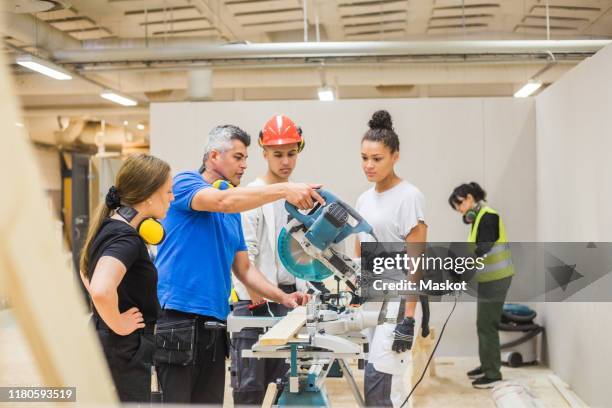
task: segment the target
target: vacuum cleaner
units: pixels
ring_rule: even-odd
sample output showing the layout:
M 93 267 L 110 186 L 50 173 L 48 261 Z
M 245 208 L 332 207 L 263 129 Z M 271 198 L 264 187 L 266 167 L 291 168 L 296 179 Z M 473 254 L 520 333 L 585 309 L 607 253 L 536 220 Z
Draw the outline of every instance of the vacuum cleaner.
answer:
M 501 321 L 498 327 L 500 338 L 501 357 L 502 363 L 511 367 L 519 367 L 525 365 L 530 365 L 537 364 L 537 336 L 544 331 L 544 328 L 534 322 L 537 313 L 526 305 L 504 303 Z

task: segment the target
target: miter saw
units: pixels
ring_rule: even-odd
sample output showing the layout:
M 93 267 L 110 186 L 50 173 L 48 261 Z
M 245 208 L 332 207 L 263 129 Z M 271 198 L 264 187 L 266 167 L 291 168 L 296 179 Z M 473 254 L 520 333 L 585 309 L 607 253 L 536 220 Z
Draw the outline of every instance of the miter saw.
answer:
M 350 235 L 362 232 L 373 235 L 372 227 L 355 210 L 328 191 L 320 190 L 320 194 L 326 202 L 325 207 L 318 204 L 307 214 L 303 214 L 294 206 L 286 202 L 285 207 L 289 214 L 290 221 L 281 231 L 278 238 L 278 252 L 280 260 L 288 271 L 295 276 L 306 281 L 321 281 L 333 275 L 345 282 L 350 282 L 359 274 L 360 266 L 350 258 L 338 251 L 337 245 Z
M 361 264 L 342 252 L 343 241 L 352 234 L 363 233 L 369 234 L 378 242 L 369 224 L 355 210 L 328 191 L 319 190 L 319 194 L 325 199 L 325 205 L 318 204 L 306 215 L 289 203 L 284 203 L 289 215 L 288 223 L 280 232 L 277 243 L 279 258 L 287 270 L 296 277 L 308 282 L 312 295 L 305 309 L 300 309 L 301 317 L 245 317 L 230 315 L 228 319 L 228 331 L 233 334 L 245 328 L 260 328 L 266 331 L 251 349 L 242 351 L 243 358 L 284 358 L 290 363 L 288 378 L 269 386 L 263 406 L 276 400 L 278 406 L 330 406 L 325 389 L 325 381 L 336 362 L 344 376 L 358 406 L 365 406 L 364 400 L 351 372 L 348 361 L 358 359 L 360 363 L 367 359 L 368 339 L 362 330 L 384 323 L 393 323 L 397 321 L 397 308 L 389 307 L 387 301 L 362 301 L 360 284 Z M 425 368 L 416 384 L 402 403 L 403 407 L 416 387 L 422 380 L 457 303 L 457 295 L 454 305 L 445 322 Z M 287 328 L 286 323 L 293 323 L 296 327 L 280 343 L 268 341 L 273 328 Z M 427 337 L 429 316 L 429 308 L 426 293 L 421 293 L 420 300 L 423 307 L 421 334 Z M 333 276 L 337 283 L 337 290 L 333 294 L 320 282 Z M 349 290 L 340 290 L 342 282 Z M 276 325 L 283 319 L 283 324 Z M 281 390 L 280 396 L 275 393 Z
M 377 326 L 381 312 L 381 303 L 352 304 L 359 294 L 360 264 L 340 251 L 343 241 L 351 235 L 362 232 L 373 235 L 372 228 L 355 210 L 328 191 L 319 190 L 319 194 L 325 199 L 325 205 L 318 204 L 306 215 L 286 201 L 285 207 L 289 214 L 289 221 L 281 231 L 277 241 L 279 258 L 287 270 L 298 278 L 311 282 L 312 296 L 306 307 L 304 322 L 293 336 L 284 343 L 271 345 L 262 341 L 266 334 L 249 350 L 243 351 L 242 357 L 259 358 L 284 358 L 289 360 L 290 370 L 287 383 L 278 399 L 278 406 L 328 406 L 324 382 L 334 362 L 337 362 L 358 404 L 364 406 L 363 399 L 349 368 L 348 359 L 366 359 L 368 338 L 361 332 L 364 328 Z M 237 332 L 244 328 L 271 328 L 283 318 L 265 317 L 242 317 L 230 315 L 227 328 L 230 333 Z M 316 283 L 333 276 L 338 283 L 338 291 L 334 294 Z M 340 291 L 340 283 L 344 283 L 349 290 Z

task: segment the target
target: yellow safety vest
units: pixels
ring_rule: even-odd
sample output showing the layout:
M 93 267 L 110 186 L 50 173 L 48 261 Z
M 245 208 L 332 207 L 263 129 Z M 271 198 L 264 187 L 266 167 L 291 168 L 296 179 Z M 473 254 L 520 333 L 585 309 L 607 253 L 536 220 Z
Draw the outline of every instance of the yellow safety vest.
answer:
M 479 211 L 471 229 L 468 239 L 468 243 L 476 243 L 479 224 L 483 216 L 488 213 L 499 215 L 499 237 L 492 248 L 485 256 L 483 262 L 485 266 L 483 270 L 479 271 L 476 276 L 477 282 L 488 282 L 502 279 L 514 275 L 514 267 L 512 262 L 511 251 L 506 236 L 505 228 L 501 216 L 493 209 L 487 206 L 483 206 Z

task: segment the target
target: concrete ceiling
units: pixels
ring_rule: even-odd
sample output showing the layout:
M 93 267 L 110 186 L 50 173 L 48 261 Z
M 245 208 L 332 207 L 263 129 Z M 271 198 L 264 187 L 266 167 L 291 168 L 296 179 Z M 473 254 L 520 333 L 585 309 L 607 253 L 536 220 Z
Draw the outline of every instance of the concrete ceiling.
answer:
M 50 39 L 14 28 L 4 30 L 6 52 L 12 55 L 25 51 L 53 59 L 54 52 L 70 48 L 119 46 L 128 48 L 130 44 L 163 46 L 178 41 L 214 44 L 232 42 L 268 43 L 308 41 L 347 41 L 516 40 L 547 39 L 546 0 L 307 0 L 305 21 L 303 0 L 63 0 L 54 10 L 29 14 L 37 28 L 45 26 L 61 37 L 61 46 L 53 46 Z M 549 67 L 539 78 L 546 83 L 553 82 L 580 61 L 585 55 L 568 56 L 551 67 L 547 58 L 455 59 L 392 60 L 356 59 L 334 63 L 283 61 L 212 65 L 211 100 L 314 99 L 318 85 L 325 83 L 336 87 L 340 98 L 469 96 L 508 96 L 544 67 Z M 43 116 L 64 115 L 75 119 L 98 118 L 109 120 L 115 125 L 146 123 L 148 102 L 173 101 L 190 99 L 189 71 L 197 66 L 192 61 L 163 64 L 64 64 L 77 75 L 72 81 L 56 81 L 14 66 L 16 91 L 20 96 L 25 118 L 40 122 Z M 550 38 L 554 40 L 612 38 L 612 0 L 549 0 Z M 127 109 L 102 100 L 98 94 L 103 86 L 123 92 L 139 100 L 139 107 Z M 25 17 L 6 10 L 9 18 Z M 133 127 L 134 135 L 147 134 Z M 198 66 L 207 66 L 206 61 L 199 61 Z
M 304 12 L 302 0 L 70 0 L 71 8 L 48 12 L 36 13 L 36 17 L 80 40 L 108 38 L 165 38 L 181 36 L 198 36 L 228 41 L 270 42 L 280 37 L 303 40 Z M 315 39 L 315 25 L 319 20 L 321 39 L 331 41 L 427 38 L 432 36 L 461 37 L 467 34 L 478 33 L 484 38 L 546 38 L 546 1 L 540 0 L 309 0 L 306 7 L 311 40 Z M 549 0 L 551 33 L 555 38 L 588 36 L 601 37 L 612 35 L 612 16 L 609 12 L 612 2 L 608 0 Z

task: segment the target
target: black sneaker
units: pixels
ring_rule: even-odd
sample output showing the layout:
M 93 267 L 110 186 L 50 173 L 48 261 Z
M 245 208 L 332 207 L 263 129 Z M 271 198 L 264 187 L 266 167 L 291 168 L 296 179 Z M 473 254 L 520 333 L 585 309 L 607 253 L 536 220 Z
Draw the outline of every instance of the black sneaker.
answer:
M 476 379 L 481 377 L 484 376 L 484 372 L 482 371 L 481 367 L 479 367 L 467 372 L 467 376 L 471 379 Z
M 483 377 L 479 378 L 472 382 L 472 386 L 475 388 L 480 389 L 485 389 L 492 388 L 498 383 L 502 381 L 502 379 L 490 379 L 483 376 Z

